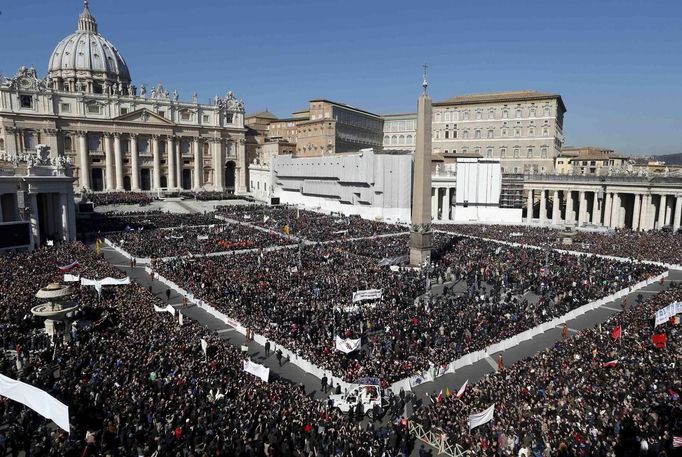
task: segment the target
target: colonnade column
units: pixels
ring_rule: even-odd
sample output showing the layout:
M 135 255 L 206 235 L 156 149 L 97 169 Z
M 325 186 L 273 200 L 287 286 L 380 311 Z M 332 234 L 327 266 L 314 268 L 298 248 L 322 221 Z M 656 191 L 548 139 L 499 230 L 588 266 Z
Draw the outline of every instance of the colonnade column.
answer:
M 640 224 L 641 202 L 641 195 L 635 192 L 634 197 L 633 215 L 632 220 L 632 230 L 636 231 L 640 229 Z
M 160 189 L 161 185 L 161 181 L 160 164 L 159 139 L 159 135 L 153 135 L 152 140 L 153 167 L 153 189 L 155 190 Z
M 554 225 L 559 225 L 561 217 L 561 212 L 559 194 L 559 190 L 553 190 L 553 200 L 552 223 Z
M 449 220 L 449 211 L 448 196 L 449 190 L 446 186 L 443 190 L 444 191 L 441 202 L 442 209 L 441 216 L 441 220 Z
M 77 132 L 79 148 L 80 160 L 79 183 L 80 187 L 89 190 L 91 189 L 90 176 L 90 168 L 88 151 L 87 136 L 87 132 Z
M 533 196 L 534 198 L 533 192 L 534 194 L 533 189 L 529 189 L 528 191 L 527 202 L 527 222 L 529 225 L 532 221 L 533 215 Z
M 203 183 L 203 160 L 198 137 L 195 137 L 193 141 L 194 163 L 194 190 L 198 190 L 202 187 Z
M 112 145 L 112 135 L 109 133 L 103 133 L 104 139 L 105 161 L 106 188 L 109 191 L 114 190 L 115 186 L 114 181 L 114 159 Z
M 649 230 L 651 227 L 652 218 L 651 213 L 651 194 L 646 194 L 642 196 L 642 200 L 640 213 L 639 230 Z
M 575 216 L 573 196 L 573 192 L 569 190 L 567 193 L 566 213 L 566 217 L 565 218 L 566 222 L 573 223 L 575 222 Z
M 137 134 L 129 134 L 130 140 L 131 169 L 131 187 L 132 191 L 140 191 L 140 176 L 139 159 L 137 139 Z
M 673 219 L 672 223 L 674 232 L 677 232 L 680 227 L 680 213 L 682 202 L 682 195 L 676 195 L 675 198 L 675 203 L 673 215 Z
M 614 199 L 612 221 L 612 226 L 615 228 L 621 228 L 621 220 L 622 202 L 622 198 L 620 194 L 616 192 L 614 195 Z
M 599 203 L 599 194 L 598 190 L 593 192 L 592 214 L 591 221 L 593 225 L 601 225 L 601 213 Z
M 605 199 L 604 222 L 603 226 L 607 227 L 611 227 L 612 216 L 613 198 L 613 194 L 608 191 L 605 195 Z
M 182 179 L 183 175 L 182 170 L 183 172 L 183 162 L 181 154 L 181 147 L 180 149 L 181 144 L 180 139 L 176 137 L 175 139 L 174 152 L 176 159 L 176 184 L 178 188 L 183 189 L 183 183 Z
M 659 210 L 657 227 L 656 228 L 660 229 L 665 225 L 666 203 L 666 195 L 661 195 L 660 197 L 659 206 Z
M 540 193 L 540 208 L 539 221 L 542 225 L 542 223 L 546 222 L 547 217 L 546 198 L 546 190 L 541 188 Z
M 174 145 L 174 139 L 170 135 L 167 139 L 166 149 L 167 161 L 168 177 L 167 184 L 170 189 L 176 188 L 176 161 Z
M 116 190 L 120 191 L 124 191 L 123 176 L 123 158 L 121 146 L 121 133 L 114 133 L 114 147 L 115 169 L 116 186 Z

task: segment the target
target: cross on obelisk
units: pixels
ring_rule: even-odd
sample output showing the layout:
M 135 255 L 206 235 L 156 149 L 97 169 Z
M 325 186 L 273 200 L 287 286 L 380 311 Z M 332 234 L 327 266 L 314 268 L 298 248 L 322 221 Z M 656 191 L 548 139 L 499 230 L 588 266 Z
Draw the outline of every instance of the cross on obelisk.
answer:
M 428 85 L 427 72 L 428 66 L 424 64 L 423 83 L 422 81 L 423 91 L 418 100 L 416 139 L 416 146 L 414 160 L 412 214 L 410 242 L 410 265 L 415 266 L 422 266 L 430 262 L 431 251 L 433 240 L 431 228 L 431 162 L 432 146 L 431 142 L 432 128 L 432 104 L 427 92 Z

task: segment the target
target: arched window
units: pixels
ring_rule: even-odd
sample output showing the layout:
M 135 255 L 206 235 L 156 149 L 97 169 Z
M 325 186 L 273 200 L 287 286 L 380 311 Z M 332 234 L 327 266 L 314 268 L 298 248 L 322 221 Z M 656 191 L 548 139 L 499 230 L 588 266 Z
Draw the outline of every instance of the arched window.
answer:
M 390 137 L 389 135 L 385 135 L 384 138 L 384 143 L 386 144 L 390 144 Z
M 413 144 L 413 139 L 412 135 L 407 135 L 406 140 L 408 145 L 409 144 Z
M 393 135 L 391 139 L 391 143 L 392 145 L 396 145 L 397 143 L 398 137 L 395 135 Z
M 400 135 L 399 137 L 398 144 L 405 144 L 405 139 L 404 135 Z

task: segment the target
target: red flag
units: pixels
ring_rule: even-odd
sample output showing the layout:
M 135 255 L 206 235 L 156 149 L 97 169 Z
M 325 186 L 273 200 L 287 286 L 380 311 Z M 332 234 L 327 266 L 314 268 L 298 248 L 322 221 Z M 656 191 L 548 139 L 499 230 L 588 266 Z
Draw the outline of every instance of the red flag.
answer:
M 465 391 L 468 384 L 468 380 L 466 380 L 457 393 L 456 396 L 458 399 L 462 397 L 463 396 Z
M 616 367 L 617 365 L 617 360 L 613 360 L 608 362 L 602 363 L 602 367 Z
M 613 329 L 611 333 L 611 337 L 615 340 L 617 340 L 622 337 L 622 332 L 621 325 L 619 325 Z
M 437 402 L 442 402 L 444 398 L 443 393 L 443 391 L 442 388 L 437 397 Z
M 78 261 L 75 261 L 68 265 L 62 266 L 58 266 L 58 268 L 62 273 L 66 273 L 70 271 L 74 268 L 80 267 L 80 265 Z
M 658 334 L 654 334 L 652 337 L 652 341 L 655 347 L 661 349 L 666 349 L 667 337 L 666 333 L 660 333 Z

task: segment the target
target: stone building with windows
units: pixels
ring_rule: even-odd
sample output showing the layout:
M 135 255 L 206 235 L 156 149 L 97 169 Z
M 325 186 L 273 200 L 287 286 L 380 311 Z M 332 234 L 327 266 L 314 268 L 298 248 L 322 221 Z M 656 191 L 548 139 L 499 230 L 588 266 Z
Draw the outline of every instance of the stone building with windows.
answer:
M 0 153 L 21 154 L 35 149 L 38 144 L 48 145 L 53 156 L 62 156 L 73 166 L 76 188 L 94 191 L 206 189 L 247 192 L 249 159 L 245 149 L 244 104 L 229 91 L 224 98 L 216 97 L 211 104 L 200 104 L 195 93 L 188 102 L 180 101 L 177 91 L 171 93 L 161 84 L 148 88 L 142 83 L 139 88 L 133 85 L 128 66 L 116 47 L 98 32 L 98 25 L 86 1 L 76 31 L 59 42 L 49 60 L 47 77 L 39 78 L 36 69 L 22 67 L 13 78 L 0 77 Z
M 619 171 L 628 164 L 628 158 L 616 154 L 614 150 L 594 147 L 563 147 L 561 153 L 556 159 L 556 173 L 561 174 L 594 175 L 601 175 L 608 174 L 617 170 Z
M 560 95 L 533 91 L 509 92 L 459 96 L 433 103 L 433 153 L 474 153 L 486 158 L 500 158 L 503 173 L 548 172 L 554 170 L 555 158 L 559 155 L 564 142 L 563 120 L 566 109 Z
M 386 150 L 403 150 L 415 152 L 416 118 L 416 113 L 402 113 L 400 114 L 389 114 L 383 116 L 384 122 L 384 127 L 383 148 Z

